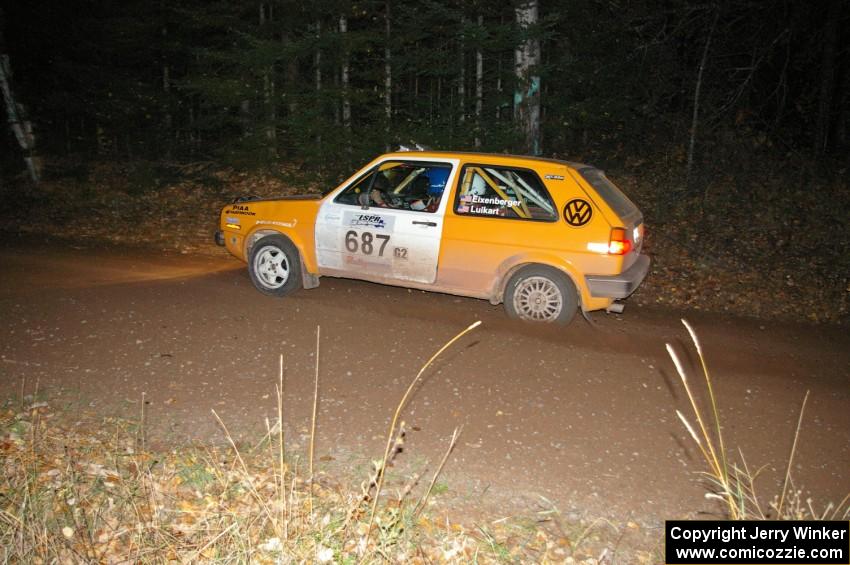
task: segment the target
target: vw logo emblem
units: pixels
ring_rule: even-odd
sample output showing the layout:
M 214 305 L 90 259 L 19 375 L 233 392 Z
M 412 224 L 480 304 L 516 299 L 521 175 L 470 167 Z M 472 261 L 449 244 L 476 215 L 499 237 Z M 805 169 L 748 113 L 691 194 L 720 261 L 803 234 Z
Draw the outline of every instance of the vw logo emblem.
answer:
M 567 223 L 574 227 L 580 227 L 588 223 L 592 216 L 592 208 L 586 200 L 580 199 L 573 199 L 566 204 L 564 208 L 564 217 Z

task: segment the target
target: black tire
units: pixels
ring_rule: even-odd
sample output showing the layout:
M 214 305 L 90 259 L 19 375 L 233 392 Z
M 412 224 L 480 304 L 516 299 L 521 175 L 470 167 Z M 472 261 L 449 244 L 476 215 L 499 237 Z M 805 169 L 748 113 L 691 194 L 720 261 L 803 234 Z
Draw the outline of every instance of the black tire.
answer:
M 503 300 L 507 315 L 511 318 L 526 321 L 566 325 L 570 323 L 578 310 L 579 298 L 575 285 L 569 277 L 556 269 L 541 265 L 532 265 L 521 269 L 511 276 L 505 288 Z
M 285 237 L 278 235 L 269 235 L 262 238 L 255 243 L 251 249 L 248 262 L 248 270 L 250 278 L 255 287 L 262 293 L 271 296 L 282 297 L 302 287 L 300 258 L 297 248 Z

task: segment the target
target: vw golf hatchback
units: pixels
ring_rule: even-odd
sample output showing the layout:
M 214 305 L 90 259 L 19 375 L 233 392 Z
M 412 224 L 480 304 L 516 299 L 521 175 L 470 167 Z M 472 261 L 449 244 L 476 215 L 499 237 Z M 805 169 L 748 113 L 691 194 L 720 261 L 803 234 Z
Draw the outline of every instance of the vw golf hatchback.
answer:
M 641 283 L 649 269 L 649 257 L 640 253 L 644 237 L 643 217 L 639 209 L 598 169 L 582 164 L 546 159 L 490 154 L 443 152 L 397 152 L 379 156 L 325 196 L 312 195 L 267 199 L 240 199 L 222 209 L 216 241 L 248 265 L 249 278 L 261 293 L 281 297 L 297 289 L 317 287 L 322 276 L 343 277 L 490 300 L 494 304 L 503 303 L 509 317 L 538 322 L 570 323 L 577 311 L 622 310 L 622 303 Z

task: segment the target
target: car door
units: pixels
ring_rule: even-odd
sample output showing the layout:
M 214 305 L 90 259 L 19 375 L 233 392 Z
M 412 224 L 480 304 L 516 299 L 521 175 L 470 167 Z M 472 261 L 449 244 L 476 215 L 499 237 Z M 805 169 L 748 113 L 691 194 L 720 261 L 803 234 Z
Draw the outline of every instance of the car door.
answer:
M 452 199 L 452 210 L 447 215 L 445 221 L 439 283 L 459 291 L 479 296 L 487 296 L 506 262 L 529 253 L 547 252 L 562 246 L 562 230 L 558 223 L 558 210 L 539 174 L 534 170 L 514 165 L 504 165 L 465 163 L 459 173 L 460 179 Z
M 395 157 L 381 161 L 327 197 L 319 210 L 316 225 L 316 250 L 320 274 L 389 282 L 413 282 L 431 284 L 435 282 L 447 199 L 442 197 L 446 186 L 451 186 L 457 169 L 457 160 L 409 157 L 401 159 Z

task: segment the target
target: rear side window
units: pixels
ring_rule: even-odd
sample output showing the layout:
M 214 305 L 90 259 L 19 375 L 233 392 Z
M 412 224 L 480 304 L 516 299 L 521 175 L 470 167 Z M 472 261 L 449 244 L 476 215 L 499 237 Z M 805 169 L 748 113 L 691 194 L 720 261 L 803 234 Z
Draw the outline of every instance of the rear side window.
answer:
M 461 172 L 460 185 L 454 204 L 454 213 L 461 215 L 530 220 L 556 221 L 558 217 L 553 201 L 535 172 L 525 169 L 476 165 L 466 165 Z
M 621 219 L 626 218 L 639 213 L 637 207 L 631 201 L 618 187 L 608 180 L 603 171 L 589 167 L 578 170 L 581 175 L 596 191 Z

